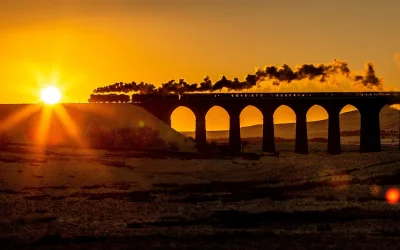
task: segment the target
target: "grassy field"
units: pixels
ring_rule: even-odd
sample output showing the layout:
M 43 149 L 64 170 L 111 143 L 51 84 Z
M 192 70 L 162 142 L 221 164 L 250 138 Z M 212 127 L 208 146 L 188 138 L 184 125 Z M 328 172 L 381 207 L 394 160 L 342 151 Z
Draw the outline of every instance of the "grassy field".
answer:
M 390 187 L 398 187 L 400 183 L 400 153 L 390 148 L 378 153 L 360 154 L 349 147 L 344 154 L 333 156 L 317 151 L 307 156 L 295 154 L 289 151 L 282 151 L 279 158 L 266 156 L 257 161 L 238 159 L 191 160 L 168 157 L 164 159 L 135 158 L 133 153 L 92 150 L 80 151 L 64 148 L 11 147 L 0 152 L 0 244 L 7 249 L 20 247 L 25 248 L 89 249 L 152 248 L 169 248 L 214 249 L 219 248 L 246 249 L 303 249 L 306 245 L 310 248 L 351 249 L 355 247 L 366 249 L 397 248 L 400 244 L 400 214 L 398 205 L 390 205 L 385 200 L 385 191 Z M 320 144 L 310 144 L 310 148 L 318 148 Z M 282 149 L 286 145 L 276 145 Z

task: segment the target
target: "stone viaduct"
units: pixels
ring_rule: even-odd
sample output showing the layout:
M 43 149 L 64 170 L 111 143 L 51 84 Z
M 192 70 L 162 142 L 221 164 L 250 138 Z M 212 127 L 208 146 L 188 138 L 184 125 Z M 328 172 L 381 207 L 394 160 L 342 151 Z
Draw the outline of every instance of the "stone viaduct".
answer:
M 309 109 L 316 104 L 322 107 L 328 112 L 328 153 L 333 154 L 341 153 L 339 114 L 345 105 L 352 105 L 359 110 L 361 116 L 360 139 L 360 152 L 375 152 L 381 150 L 379 112 L 385 105 L 400 104 L 400 92 L 313 92 L 311 93 L 233 93 L 193 94 L 171 95 L 163 96 L 134 94 L 131 101 L 136 105 L 141 106 L 167 124 L 171 125 L 171 114 L 177 107 L 184 106 L 193 111 L 196 121 L 195 139 L 200 149 L 206 145 L 206 125 L 205 118 L 208 110 L 215 106 L 220 106 L 228 112 L 230 119 L 229 140 L 230 148 L 234 151 L 239 150 L 241 146 L 240 125 L 240 114 L 245 107 L 251 105 L 259 109 L 263 116 L 263 130 L 262 151 L 267 152 L 275 152 L 274 127 L 273 114 L 280 105 L 287 105 L 296 113 L 295 152 L 308 155 L 307 124 L 306 116 Z

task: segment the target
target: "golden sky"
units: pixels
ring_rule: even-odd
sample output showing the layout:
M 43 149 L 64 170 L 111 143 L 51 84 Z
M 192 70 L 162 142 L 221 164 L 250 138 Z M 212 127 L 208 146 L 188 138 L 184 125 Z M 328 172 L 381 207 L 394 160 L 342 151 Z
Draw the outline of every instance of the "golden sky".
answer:
M 327 1 L 305 0 L 270 1 L 210 0 L 197 1 L 177 0 L 33 0 L 0 0 L 0 80 L 2 88 L 0 92 L 1 103 L 14 103 L 37 102 L 40 96 L 40 89 L 49 84 L 57 85 L 63 92 L 65 102 L 85 102 L 94 88 L 120 82 L 144 81 L 158 85 L 172 79 L 184 78 L 189 82 L 200 82 L 206 74 L 216 81 L 222 75 L 242 79 L 248 73 L 254 73 L 256 66 L 288 64 L 293 67 L 305 63 L 330 63 L 334 58 L 347 61 L 351 69 L 361 73 L 365 62 L 370 61 L 374 63 L 378 76 L 384 78 L 386 90 L 398 89 L 400 81 L 400 31 L 399 1 L 346 0 Z M 264 88 L 259 91 L 348 91 L 355 90 L 349 82 L 339 78 L 337 87 L 308 82 L 293 83 L 279 89 Z M 226 111 L 216 108 L 207 117 L 207 130 L 227 129 L 228 121 Z M 194 119 L 180 119 L 192 114 L 181 109 L 172 115 L 174 127 L 179 130 L 191 130 L 194 126 Z M 243 112 L 242 121 L 243 126 L 259 123 L 262 117 L 255 108 Z M 294 117 L 288 109 L 282 108 L 275 116 L 275 122 L 291 122 Z M 308 116 L 311 121 L 326 118 L 326 114 L 320 109 L 313 109 Z

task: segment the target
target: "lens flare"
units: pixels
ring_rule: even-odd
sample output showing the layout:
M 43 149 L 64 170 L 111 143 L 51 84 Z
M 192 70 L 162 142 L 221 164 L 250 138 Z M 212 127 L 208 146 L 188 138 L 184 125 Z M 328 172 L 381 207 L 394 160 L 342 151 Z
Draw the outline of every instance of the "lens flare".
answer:
M 389 204 L 397 204 L 399 201 L 400 197 L 400 193 L 398 189 L 396 188 L 389 188 L 386 192 L 386 199 Z
M 372 185 L 371 190 L 371 194 L 375 196 L 378 196 L 381 191 L 381 188 L 380 187 L 376 185 Z

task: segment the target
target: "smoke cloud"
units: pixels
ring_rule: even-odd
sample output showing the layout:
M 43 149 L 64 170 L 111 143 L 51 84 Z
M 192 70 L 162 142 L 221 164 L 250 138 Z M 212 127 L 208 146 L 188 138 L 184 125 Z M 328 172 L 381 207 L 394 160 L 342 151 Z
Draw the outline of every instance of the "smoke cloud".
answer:
M 335 75 L 342 75 L 356 86 L 360 86 L 370 89 L 379 90 L 383 90 L 383 80 L 377 77 L 375 72 L 374 65 L 369 62 L 366 63 L 363 76 L 352 73 L 346 62 L 335 59 L 332 63 L 316 65 L 312 64 L 305 64 L 297 67 L 293 70 L 289 65 L 285 64 L 280 67 L 272 66 L 267 66 L 256 71 L 255 74 L 248 74 L 242 82 L 237 78 L 231 80 L 224 76 L 213 84 L 209 76 L 205 77 L 201 83 L 187 83 L 183 78 L 177 82 L 173 80 L 164 83 L 158 88 L 152 84 L 143 82 L 139 83 L 134 82 L 130 83 L 116 83 L 108 86 L 96 88 L 93 93 L 101 93 L 122 92 L 124 93 L 133 92 L 145 94 L 163 94 L 174 93 L 179 94 L 191 92 L 211 92 L 225 89 L 229 91 L 235 91 L 248 90 L 256 87 L 260 87 L 260 83 L 270 80 L 273 86 L 278 86 L 282 83 L 290 84 L 294 81 L 309 80 L 317 80 L 321 83 L 329 83 Z
M 383 80 L 377 77 L 372 63 L 367 63 L 367 64 L 364 70 L 364 76 L 358 75 L 357 74 L 354 78 L 355 83 L 356 81 L 356 84 L 360 84 L 367 88 L 372 89 L 383 90 Z

